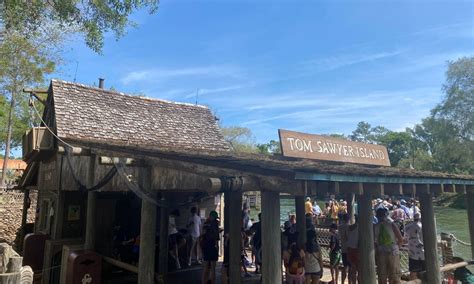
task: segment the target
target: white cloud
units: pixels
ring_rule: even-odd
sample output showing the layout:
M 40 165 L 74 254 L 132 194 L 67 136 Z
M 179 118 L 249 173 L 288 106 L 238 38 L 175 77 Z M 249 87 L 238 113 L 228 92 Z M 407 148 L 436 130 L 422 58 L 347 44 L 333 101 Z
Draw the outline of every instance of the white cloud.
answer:
M 320 59 L 314 59 L 306 61 L 304 64 L 308 68 L 310 68 L 320 72 L 325 71 L 329 71 L 352 65 L 369 62 L 391 57 L 397 56 L 405 52 L 407 50 L 395 50 L 397 51 L 384 52 L 380 52 L 368 54 L 350 55 L 341 55 Z
M 136 71 L 132 71 L 126 74 L 120 81 L 125 85 L 132 83 L 141 82 L 151 82 L 167 80 L 180 77 L 229 77 L 238 78 L 242 76 L 241 72 L 238 68 L 226 66 L 205 66 L 201 67 L 196 67 L 174 68 L 156 68 Z
M 248 119 L 240 123 L 258 130 L 263 125 L 277 124 L 281 126 L 290 125 L 293 130 L 297 127 L 308 130 L 318 126 L 318 133 L 339 132 L 353 129 L 358 121 L 367 121 L 375 125 L 382 125 L 392 129 L 399 129 L 401 125 L 412 125 L 419 122 L 421 118 L 429 114 L 429 110 L 439 101 L 440 88 L 424 87 L 412 89 L 391 91 L 384 90 L 365 93 L 343 93 L 320 96 L 315 95 L 309 96 L 302 96 L 288 100 L 285 107 L 284 100 L 292 96 L 281 95 L 276 98 L 269 98 L 267 105 L 253 106 L 253 113 L 249 114 Z M 245 108 L 245 106 L 235 105 L 236 108 Z M 246 106 L 252 106 L 252 100 Z
M 198 96 L 210 94 L 219 93 L 228 92 L 236 90 L 241 89 L 245 86 L 243 85 L 229 85 L 231 86 L 227 86 L 215 88 L 200 88 L 194 92 L 183 97 L 186 99 L 191 98 L 196 96 L 196 92 L 198 95 Z

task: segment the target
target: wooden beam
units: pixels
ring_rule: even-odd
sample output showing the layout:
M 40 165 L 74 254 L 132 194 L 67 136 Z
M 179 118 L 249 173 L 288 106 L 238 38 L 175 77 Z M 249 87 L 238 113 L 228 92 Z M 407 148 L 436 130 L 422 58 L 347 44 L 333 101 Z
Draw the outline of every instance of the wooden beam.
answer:
M 399 196 L 403 195 L 403 185 L 401 184 L 385 184 L 384 187 L 384 193 L 385 195 L 394 196 Z
M 461 194 L 466 194 L 466 190 L 467 186 L 465 185 L 458 185 L 460 186 L 456 186 L 456 193 Z
M 169 214 L 169 210 L 168 206 L 161 206 L 160 209 L 160 230 L 159 246 L 158 269 L 158 273 L 162 276 L 168 272 L 168 256 L 169 252 L 168 245 L 169 244 L 168 239 Z M 161 201 L 163 204 L 167 204 L 166 195 L 162 193 L 161 196 Z
M 411 197 L 415 197 L 417 192 L 416 184 L 403 184 L 403 194 Z
M 429 193 L 433 194 L 433 195 L 437 196 L 443 193 L 444 193 L 442 185 L 438 184 L 433 184 L 429 185 Z M 453 193 L 454 193 L 455 187 L 454 185 L 450 186 L 447 186 L 451 188 Z
M 242 217 L 242 193 L 239 191 L 232 191 L 225 193 L 230 195 L 229 214 L 228 219 L 229 217 L 229 276 L 230 284 L 241 284 L 241 239 Z
M 379 197 L 384 195 L 384 184 L 380 183 L 365 183 L 363 184 L 364 194 L 368 194 L 372 196 L 376 196 Z
M 466 191 L 466 198 L 467 210 L 469 229 L 470 234 L 471 250 L 471 259 L 474 259 L 474 245 L 471 244 L 474 244 L 474 188 L 468 188 Z
M 354 224 L 355 220 L 355 214 L 356 214 L 354 206 L 355 200 L 355 194 L 353 193 L 346 193 L 347 211 L 349 215 L 350 224 Z
M 142 199 L 140 226 L 140 245 L 138 271 L 138 284 L 154 283 L 155 259 L 155 253 L 156 249 L 155 244 L 156 224 L 157 206 L 148 200 Z M 139 180 L 143 189 L 147 191 L 152 195 L 157 195 L 151 192 L 151 169 L 147 167 L 148 168 L 142 168 L 139 173 Z
M 295 179 L 302 180 L 334 181 L 343 182 L 352 182 L 375 183 L 383 183 L 385 184 L 390 183 L 417 184 L 459 184 L 474 185 L 474 180 L 472 179 L 439 178 L 421 177 L 409 177 L 377 176 L 344 175 L 342 174 L 326 174 L 306 172 L 295 172 Z
M 277 178 L 272 178 L 266 177 L 258 176 L 260 187 L 259 189 L 267 191 L 272 191 L 284 193 L 289 193 L 296 196 L 305 196 L 305 189 L 301 181 L 291 180 L 285 180 Z
M 422 226 L 424 248 L 425 254 L 427 277 L 427 283 L 441 283 L 438 253 L 437 246 L 437 232 L 435 223 L 435 219 L 432 200 L 432 195 L 430 192 L 429 185 L 417 185 L 417 192 L 419 192 L 421 210 Z
M 84 248 L 87 250 L 95 250 L 96 225 L 95 223 L 97 210 L 96 205 L 97 207 L 97 192 L 93 191 L 87 192 L 87 200 L 86 223 L 85 241 Z M 87 186 L 90 187 L 95 186 L 96 159 L 96 155 L 91 155 L 89 159 L 88 176 L 88 181 Z
M 305 206 L 305 197 L 303 196 L 296 196 L 295 199 L 296 224 L 296 225 L 298 233 L 298 246 L 303 247 L 306 242 L 306 227 Z
M 269 284 L 282 283 L 281 245 L 280 216 L 280 201 L 278 192 L 263 191 L 262 194 L 262 266 L 262 284 Z
M 93 155 L 90 149 L 86 148 L 77 147 L 73 147 L 71 152 L 72 152 L 71 154 L 76 156 L 89 156 Z M 58 146 L 58 153 L 61 154 L 65 154 L 66 152 L 64 146 Z
M 365 284 L 376 284 L 375 257 L 374 242 L 373 219 L 373 215 L 371 195 L 367 193 L 363 193 L 365 194 L 359 195 L 358 201 L 359 219 L 359 230 L 360 234 L 359 243 L 359 249 L 361 260 L 361 271 L 359 271 L 361 278 L 361 282 Z
M 220 191 L 222 186 L 220 179 L 216 178 L 211 178 L 207 176 L 203 176 L 178 170 L 160 167 L 153 167 L 152 172 L 152 185 L 153 191 L 165 191 L 194 192 L 199 191 L 203 192 L 216 193 Z
M 340 193 L 340 186 L 339 182 L 334 182 L 334 191 L 335 195 L 339 195 Z

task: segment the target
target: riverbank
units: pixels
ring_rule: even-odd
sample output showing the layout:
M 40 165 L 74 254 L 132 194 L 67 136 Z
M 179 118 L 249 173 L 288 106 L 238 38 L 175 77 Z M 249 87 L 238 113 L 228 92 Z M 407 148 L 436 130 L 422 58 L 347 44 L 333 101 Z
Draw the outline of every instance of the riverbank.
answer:
M 466 199 L 466 195 L 464 194 L 450 193 L 444 193 L 439 196 L 435 198 L 434 203 L 435 206 L 443 207 L 447 207 L 455 209 L 465 209 L 467 208 Z

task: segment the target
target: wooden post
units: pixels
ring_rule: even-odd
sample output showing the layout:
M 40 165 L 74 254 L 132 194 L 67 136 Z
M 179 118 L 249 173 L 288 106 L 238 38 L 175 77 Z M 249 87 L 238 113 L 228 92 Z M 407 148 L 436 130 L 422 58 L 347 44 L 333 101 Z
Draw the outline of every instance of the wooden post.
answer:
M 305 197 L 303 196 L 295 196 L 295 205 L 296 219 L 296 223 L 298 234 L 298 246 L 303 247 L 306 242 L 306 227 L 305 206 Z
M 468 188 L 467 192 L 466 193 L 466 200 L 467 206 L 468 220 L 470 236 L 471 248 L 471 258 L 474 259 L 474 245 L 471 244 L 474 244 L 474 188 Z
M 230 204 L 228 204 L 229 236 L 229 279 L 231 284 L 241 284 L 241 243 L 242 213 L 242 193 L 239 191 L 229 191 L 224 194 L 229 194 Z
M 423 185 L 425 188 L 419 191 L 418 187 L 421 187 L 422 185 L 417 185 L 417 189 L 416 191 L 419 192 L 421 211 L 421 215 L 423 238 L 425 257 L 427 277 L 427 283 L 431 283 L 436 284 L 441 283 L 438 253 L 437 246 L 437 234 L 435 222 L 435 219 L 432 201 L 432 196 L 429 190 L 429 185 Z
M 360 214 L 358 218 L 359 224 L 359 246 L 361 269 L 360 273 L 361 277 L 361 282 L 364 284 L 376 284 L 376 272 L 374 242 L 373 219 L 373 212 L 372 208 L 371 195 L 367 193 L 365 193 L 359 196 L 358 208 L 359 214 Z
M 269 284 L 282 283 L 281 247 L 280 215 L 280 201 L 278 192 L 263 191 L 262 194 L 262 284 Z
M 141 284 L 154 283 L 155 259 L 155 252 L 156 248 L 155 244 L 156 224 L 156 215 L 157 213 L 156 204 L 155 204 L 142 198 L 140 231 L 140 249 L 139 254 L 138 277 L 138 283 Z M 151 169 L 147 167 L 140 170 L 140 176 L 139 181 L 143 190 L 151 191 Z
M 159 237 L 160 235 L 159 244 L 158 272 L 161 276 L 168 272 L 168 237 L 169 215 L 169 208 L 164 206 L 160 207 L 160 230 Z M 167 205 L 166 201 L 163 194 L 162 195 L 161 201 L 163 205 Z
M 95 222 L 96 214 L 97 192 L 87 192 L 87 203 L 86 220 L 86 224 L 85 241 L 84 248 L 87 250 L 94 250 L 95 246 Z M 88 173 L 88 187 L 92 187 L 94 185 L 95 181 L 96 157 L 95 155 L 91 155 L 89 164 Z M 59 206 L 63 206 L 61 203 Z
M 355 220 L 355 210 L 354 206 L 355 200 L 355 194 L 353 193 L 348 193 L 346 194 L 347 210 L 348 215 L 349 213 L 349 218 L 350 224 L 354 224 Z
M 230 216 L 229 211 L 231 200 L 231 193 L 229 192 L 225 192 L 224 195 L 224 216 L 220 216 L 224 218 L 224 234 L 228 234 L 229 232 L 229 220 Z

